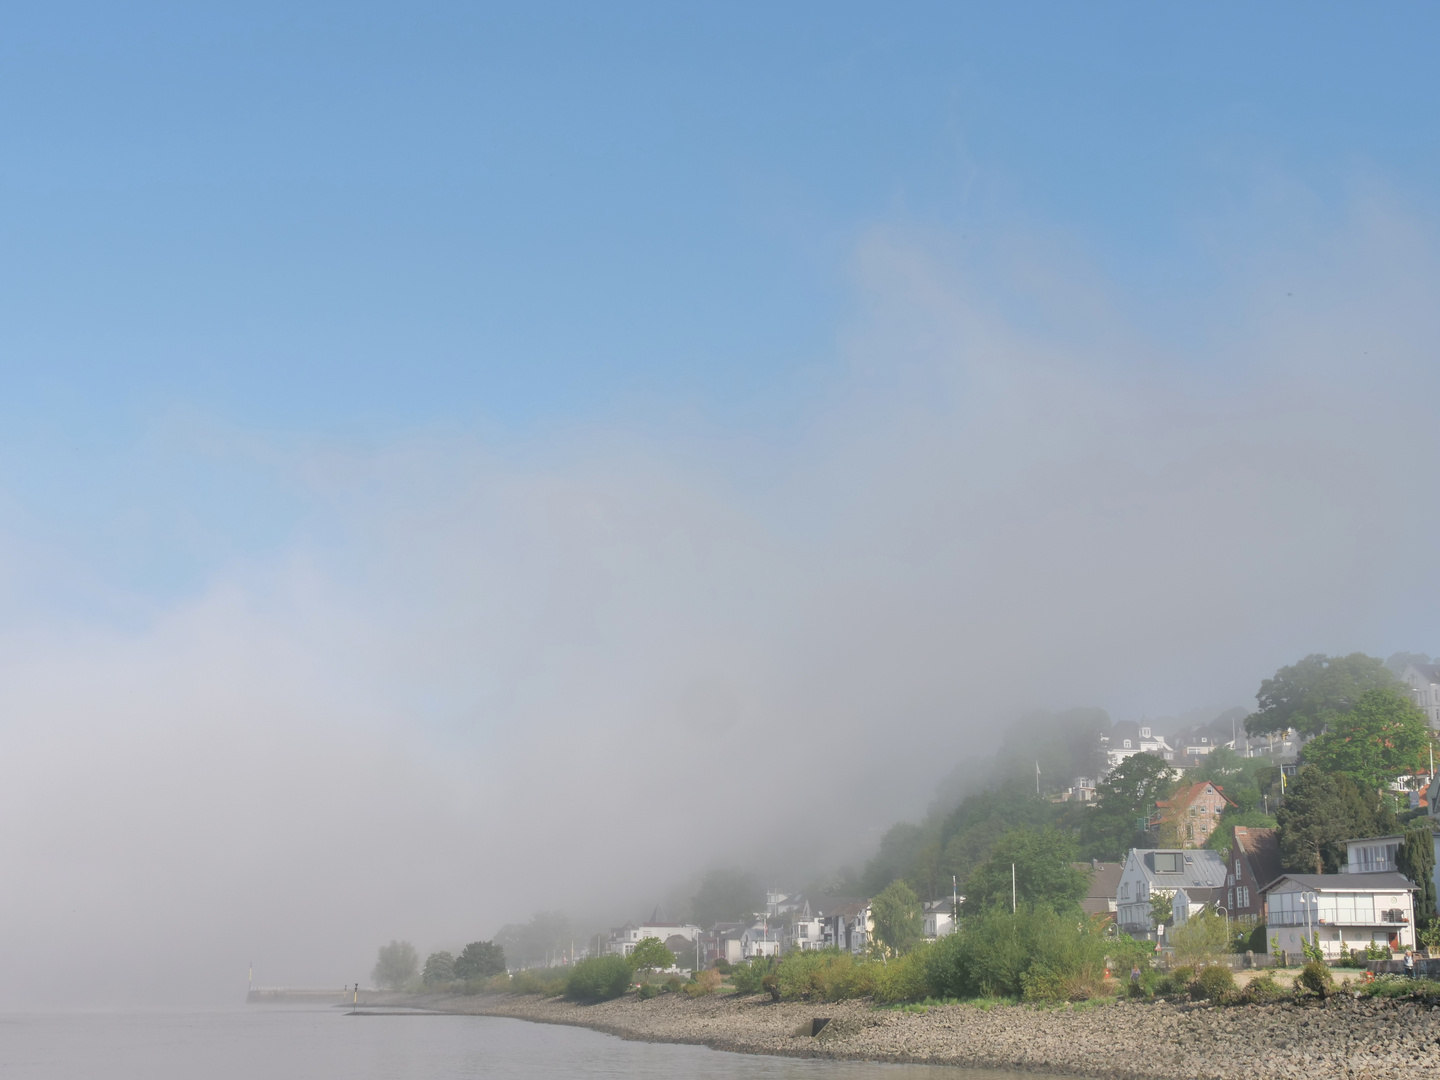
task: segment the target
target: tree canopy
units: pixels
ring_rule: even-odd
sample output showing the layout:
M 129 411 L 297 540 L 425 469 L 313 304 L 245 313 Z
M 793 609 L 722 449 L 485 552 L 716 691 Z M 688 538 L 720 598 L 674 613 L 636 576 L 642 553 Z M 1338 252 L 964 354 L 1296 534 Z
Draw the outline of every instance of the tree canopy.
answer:
M 1097 806 L 1086 814 L 1081 827 L 1082 842 L 1088 857 L 1117 860 L 1132 846 L 1144 846 L 1144 823 L 1154 811 L 1156 801 L 1168 797 L 1175 790 L 1176 782 L 1168 765 L 1153 754 L 1137 753 L 1122 761 L 1097 787 Z
M 504 949 L 493 941 L 477 941 L 466 945 L 453 964 L 455 978 L 466 980 L 475 980 L 505 973 L 507 969 L 507 962 Z
M 629 955 L 631 966 L 638 971 L 645 971 L 668 968 L 675 965 L 676 959 L 674 955 L 659 938 L 651 936 L 640 940 Z
M 1012 864 L 1015 896 L 1019 903 L 1045 906 L 1060 910 L 1076 907 L 1088 889 L 1089 874 L 1074 865 L 1077 854 L 1074 839 L 1052 827 L 1037 829 L 1021 827 L 1006 832 L 993 846 L 986 861 L 976 868 L 965 887 L 964 909 L 971 913 L 997 906 L 1010 907 L 1012 900 Z
M 1405 695 L 1389 687 L 1364 691 L 1351 710 L 1331 719 L 1328 730 L 1303 747 L 1303 760 L 1327 772 L 1344 774 L 1364 789 L 1384 789 L 1397 775 L 1425 768 L 1430 740 L 1429 727 L 1424 713 Z
M 920 901 L 912 889 L 901 879 L 893 882 L 871 900 L 871 914 L 874 920 L 875 936 L 883 948 L 896 955 L 906 952 L 923 939 L 923 914 Z
M 1380 659 L 1360 653 L 1341 657 L 1329 657 L 1323 654 L 1312 654 L 1292 665 L 1279 669 L 1274 677 L 1263 680 L 1256 699 L 1260 707 L 1245 720 L 1245 729 L 1252 735 L 1270 734 L 1292 729 L 1309 736 L 1320 735 L 1334 718 L 1353 709 L 1367 690 L 1402 688 L 1399 679 Z
M 429 955 L 426 959 L 422 973 L 422 981 L 428 987 L 450 983 L 456 977 L 454 971 L 454 957 L 449 951 L 439 951 Z
M 1398 827 L 1395 816 L 1376 790 L 1363 791 L 1345 774 L 1325 772 L 1313 764 L 1305 764 L 1288 786 L 1284 804 L 1277 813 L 1281 859 L 1284 869 L 1291 872 L 1310 873 L 1339 872 L 1345 861 L 1344 840 L 1393 833 Z
M 1397 867 L 1416 887 L 1415 908 L 1418 926 L 1427 926 L 1435 916 L 1437 899 L 1434 878 L 1434 835 L 1430 827 L 1426 825 L 1409 831 L 1405 835 L 1405 839 L 1397 853 Z
M 392 940 L 389 944 L 379 947 L 377 961 L 372 971 L 372 979 L 378 987 L 395 990 L 403 989 L 416 975 L 419 969 L 419 961 L 415 948 L 408 942 Z

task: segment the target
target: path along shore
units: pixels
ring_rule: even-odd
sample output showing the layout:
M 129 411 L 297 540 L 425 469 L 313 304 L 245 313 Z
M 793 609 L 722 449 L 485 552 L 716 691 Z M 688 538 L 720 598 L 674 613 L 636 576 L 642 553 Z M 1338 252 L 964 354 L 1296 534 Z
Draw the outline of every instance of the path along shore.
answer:
M 774 1003 L 763 997 L 716 996 L 694 999 L 669 994 L 642 1002 L 633 995 L 597 1005 L 580 1005 L 557 999 L 503 994 L 468 996 L 439 995 L 392 998 L 391 1002 L 440 1012 L 509 1017 L 539 1022 L 581 1026 L 635 1040 L 699 1044 L 722 1050 L 777 1055 L 952 1065 L 1126 1080 L 1250 1080 L 1273 1077 L 1380 1080 L 1440 1077 L 1440 1007 L 1339 995 L 1330 999 L 1237 1007 L 1117 1001 L 1079 1007 L 937 1005 L 923 1013 L 876 1009 L 861 1001 L 830 1004 Z M 814 1018 L 831 1018 L 817 1036 L 809 1033 Z

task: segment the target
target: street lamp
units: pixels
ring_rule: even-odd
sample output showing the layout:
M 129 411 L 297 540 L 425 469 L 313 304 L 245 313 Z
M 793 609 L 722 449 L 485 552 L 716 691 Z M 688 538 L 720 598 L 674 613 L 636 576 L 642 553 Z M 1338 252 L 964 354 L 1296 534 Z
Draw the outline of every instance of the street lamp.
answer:
M 1307 937 L 1310 937 L 1310 944 L 1315 947 L 1316 941 L 1312 935 L 1311 910 L 1306 900 L 1307 896 L 1314 900 L 1316 908 L 1316 920 L 1318 923 L 1318 893 L 1311 891 L 1302 891 L 1299 895 L 1302 906 L 1304 910 L 1306 922 Z
M 1221 905 L 1217 903 L 1215 906 L 1217 910 L 1225 912 L 1226 938 L 1226 947 L 1230 948 L 1229 914 L 1227 905 Z

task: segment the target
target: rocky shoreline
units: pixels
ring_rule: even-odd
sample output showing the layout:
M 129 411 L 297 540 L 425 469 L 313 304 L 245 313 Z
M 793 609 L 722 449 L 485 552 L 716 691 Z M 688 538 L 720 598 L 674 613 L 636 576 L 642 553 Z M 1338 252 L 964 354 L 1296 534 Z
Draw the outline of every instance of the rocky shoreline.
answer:
M 1440 1007 L 1342 995 L 1331 999 L 1224 1008 L 1203 1004 L 1132 1003 L 1121 1001 L 1075 1007 L 1046 1008 L 1012 1005 L 984 1008 L 968 1005 L 936 1006 L 923 1013 L 872 1008 L 861 1001 L 832 1004 L 774 1003 L 763 997 L 720 996 L 692 999 L 670 994 L 643 1002 L 632 996 L 596 1005 L 580 1005 L 557 999 L 509 995 L 407 997 L 405 1005 L 441 1012 L 497 1016 L 586 1027 L 628 1039 L 698 1044 L 721 1050 L 749 1053 L 1018 1070 L 1121 1080 L 1254 1080 L 1255 1076 L 1368 1080 L 1440 1076 Z M 809 1034 L 814 1018 L 831 1018 L 817 1036 Z

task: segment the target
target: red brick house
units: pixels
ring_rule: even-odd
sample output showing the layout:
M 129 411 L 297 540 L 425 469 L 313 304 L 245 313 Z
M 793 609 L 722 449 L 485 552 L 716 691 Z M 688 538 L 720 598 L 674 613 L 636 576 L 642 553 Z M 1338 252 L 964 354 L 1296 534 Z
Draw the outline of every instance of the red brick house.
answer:
M 1202 847 L 1216 827 L 1226 807 L 1235 805 L 1225 797 L 1220 786 L 1210 782 L 1198 782 L 1182 788 L 1170 799 L 1157 801 L 1157 813 L 1151 823 L 1158 826 L 1162 843 L 1178 847 Z
M 1270 828 L 1252 828 L 1234 826 L 1234 841 L 1227 873 L 1227 894 L 1233 894 L 1232 917 L 1264 917 L 1264 903 L 1261 890 L 1281 876 L 1282 869 L 1276 829 Z

